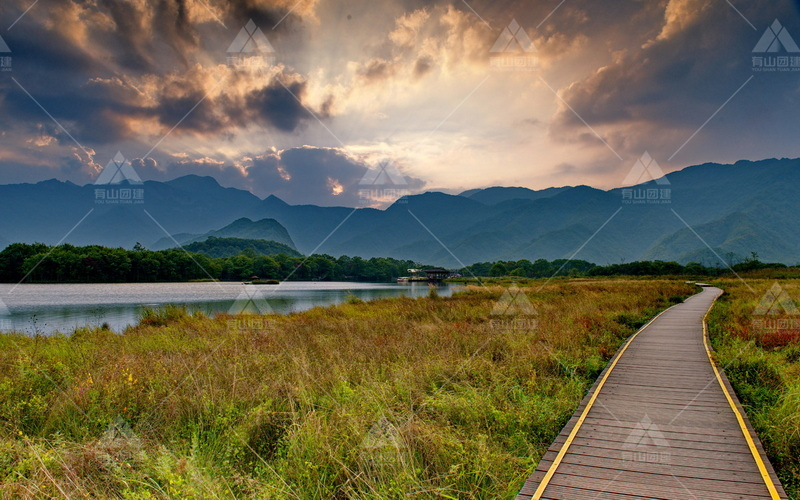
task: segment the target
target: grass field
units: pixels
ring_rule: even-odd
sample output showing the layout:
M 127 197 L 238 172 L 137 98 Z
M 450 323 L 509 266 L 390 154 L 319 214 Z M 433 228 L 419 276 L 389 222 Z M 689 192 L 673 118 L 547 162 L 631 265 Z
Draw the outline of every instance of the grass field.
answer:
M 680 281 L 561 281 L 531 283 L 523 290 L 536 311 L 524 310 L 525 318 L 492 315 L 506 287 L 470 287 L 450 298 L 394 299 L 363 303 L 359 301 L 285 316 L 205 318 L 173 308 L 144 315 L 140 324 L 121 335 L 102 330 L 79 330 L 68 336 L 44 337 L 0 334 L 0 496 L 11 498 L 75 497 L 158 498 L 512 498 L 622 341 L 655 314 L 696 290 Z
M 783 309 L 780 293 L 772 293 L 759 311 L 759 306 L 765 294 L 777 283 L 780 290 L 796 304 L 800 294 L 800 280 L 779 276 L 765 278 L 744 276 L 744 282 L 737 280 L 723 280 L 718 284 L 727 291 L 717 302 L 709 316 L 709 329 L 718 364 L 724 368 L 790 498 L 794 500 L 800 499 L 800 316 Z M 772 297 L 781 299 L 773 302 Z

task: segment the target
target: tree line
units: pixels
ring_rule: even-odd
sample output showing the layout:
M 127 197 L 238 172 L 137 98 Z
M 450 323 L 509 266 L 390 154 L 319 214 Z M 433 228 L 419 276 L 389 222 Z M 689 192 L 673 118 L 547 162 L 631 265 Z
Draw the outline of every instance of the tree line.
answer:
M 272 255 L 259 255 L 254 249 L 246 249 L 237 256 L 216 258 L 179 249 L 151 251 L 138 244 L 131 250 L 92 245 L 79 247 L 67 244 L 53 247 L 43 244 L 31 244 L 15 243 L 0 251 L 0 282 L 63 282 L 74 283 L 97 282 L 119 283 L 134 282 L 179 282 L 203 280 L 241 281 L 256 276 L 262 279 L 292 280 L 357 281 L 387 282 L 408 274 L 408 269 L 419 265 L 411 261 L 389 258 L 333 257 L 328 255 L 290 256 L 283 253 Z
M 199 280 L 241 281 L 256 277 L 263 279 L 307 281 L 312 280 L 389 282 L 408 274 L 408 269 L 429 267 L 412 261 L 389 258 L 334 257 L 322 254 L 306 257 L 281 253 L 270 255 L 259 254 L 254 248 L 246 248 L 236 256 L 214 257 L 181 249 L 150 251 L 138 244 L 131 250 L 93 245 L 80 247 L 67 244 L 52 246 L 39 243 L 34 244 L 14 243 L 0 252 L 0 283 L 31 282 L 85 283 L 90 282 L 124 283 L 129 282 L 181 282 Z M 676 262 L 646 261 L 599 266 L 583 260 L 558 259 L 551 261 L 540 259 L 533 262 L 524 260 L 475 263 L 458 271 L 462 276 L 495 277 L 503 276 L 537 278 L 556 276 L 611 276 L 615 275 L 638 276 L 690 275 L 717 276 L 727 272 L 727 268 L 706 266 L 698 263 L 680 264 Z M 761 263 L 755 253 L 732 267 L 737 272 L 771 268 L 786 268 L 785 264 Z
M 506 276 L 536 278 L 542 278 L 554 276 L 567 276 L 584 277 L 621 275 L 626 276 L 678 276 L 682 275 L 699 276 L 718 276 L 730 271 L 728 267 L 714 267 L 691 261 L 685 265 L 672 261 L 641 261 L 600 266 L 583 260 L 558 259 L 551 261 L 540 259 L 533 262 L 526 259 L 516 261 L 500 261 L 476 263 L 464 268 L 463 272 L 464 276 L 490 277 L 502 277 Z M 741 272 L 772 268 L 787 268 L 785 264 L 759 262 L 757 253 L 752 253 L 749 257 L 730 267 L 737 272 Z

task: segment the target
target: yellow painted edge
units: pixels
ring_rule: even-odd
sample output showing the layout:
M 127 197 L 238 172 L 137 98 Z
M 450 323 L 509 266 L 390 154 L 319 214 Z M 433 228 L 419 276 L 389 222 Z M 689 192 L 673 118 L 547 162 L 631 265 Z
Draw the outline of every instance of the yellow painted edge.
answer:
M 779 500 L 781 499 L 773 480 L 768 471 L 747 427 L 743 418 L 725 385 L 721 377 L 711 353 L 708 341 L 707 317 L 711 310 L 711 306 L 703 318 L 703 340 L 705 349 L 710 362 L 718 382 L 728 402 L 736 417 L 745 439 L 758 467 L 760 473 L 764 481 L 772 499 Z
M 547 472 L 532 496 L 532 500 L 539 500 L 557 469 L 585 419 L 593 405 L 604 384 L 619 360 L 638 334 L 645 330 L 649 326 L 659 317 L 677 304 L 676 304 L 660 312 L 628 339 L 608 368 L 600 382 L 593 393 L 585 408 Z

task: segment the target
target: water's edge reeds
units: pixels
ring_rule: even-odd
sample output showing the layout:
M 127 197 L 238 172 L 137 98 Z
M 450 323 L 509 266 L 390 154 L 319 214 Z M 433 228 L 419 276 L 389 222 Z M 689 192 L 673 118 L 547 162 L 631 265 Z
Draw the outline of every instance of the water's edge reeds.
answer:
M 681 281 L 632 280 L 531 282 L 522 291 L 530 304 L 504 286 L 470 287 L 452 297 L 407 298 L 348 303 L 284 316 L 210 318 L 173 308 L 148 313 L 122 336 L 103 329 L 82 329 L 69 336 L 41 337 L 0 334 L 0 496 L 30 498 L 54 496 L 134 498 L 512 498 L 622 342 L 655 314 L 697 290 Z

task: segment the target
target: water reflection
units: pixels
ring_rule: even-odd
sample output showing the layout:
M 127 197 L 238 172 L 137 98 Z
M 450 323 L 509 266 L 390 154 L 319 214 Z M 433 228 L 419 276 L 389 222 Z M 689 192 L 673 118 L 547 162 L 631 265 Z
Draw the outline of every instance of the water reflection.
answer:
M 166 283 L 144 284 L 77 284 L 43 285 L 0 285 L 0 330 L 13 330 L 29 334 L 69 333 L 78 328 L 87 326 L 98 327 L 106 323 L 113 331 L 122 332 L 128 326 L 136 324 L 144 307 L 157 307 L 169 304 L 184 305 L 191 311 L 200 311 L 208 315 L 228 312 L 246 286 L 251 293 L 254 287 L 259 291 L 274 312 L 281 314 L 304 311 L 314 307 L 342 303 L 352 294 L 365 301 L 403 296 L 414 297 L 426 296 L 430 291 L 427 283 L 386 284 L 341 282 L 291 282 L 278 285 L 244 285 L 236 283 Z M 453 294 L 450 285 L 439 285 L 436 290 L 442 297 Z

